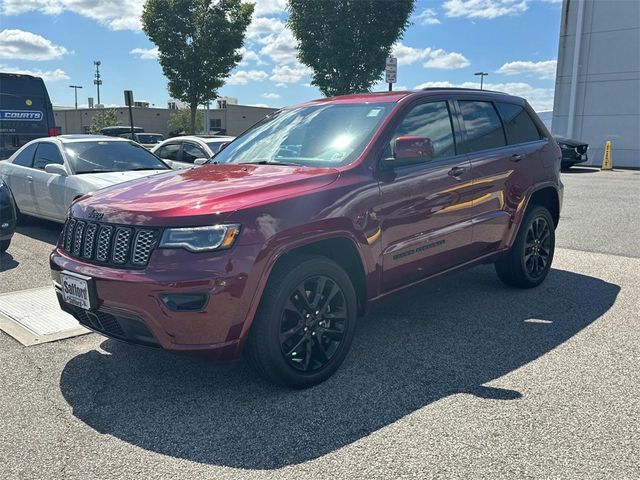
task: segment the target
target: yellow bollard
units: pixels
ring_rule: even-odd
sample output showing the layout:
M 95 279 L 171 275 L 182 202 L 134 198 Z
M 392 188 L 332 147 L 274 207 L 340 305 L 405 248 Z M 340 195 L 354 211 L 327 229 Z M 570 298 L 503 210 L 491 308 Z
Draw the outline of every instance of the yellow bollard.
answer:
M 611 150 L 611 145 L 612 141 L 608 140 L 605 145 L 603 161 L 602 165 L 601 170 L 611 170 L 613 169 L 612 165 Z

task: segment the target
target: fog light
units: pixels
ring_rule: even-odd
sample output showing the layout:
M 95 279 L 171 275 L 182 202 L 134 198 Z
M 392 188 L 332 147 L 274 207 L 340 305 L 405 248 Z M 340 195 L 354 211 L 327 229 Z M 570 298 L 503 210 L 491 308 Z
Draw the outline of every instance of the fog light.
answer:
M 181 312 L 190 312 L 201 311 L 206 306 L 208 298 L 208 294 L 205 293 L 199 294 L 188 293 L 190 294 L 162 294 L 161 297 L 162 302 L 172 311 Z

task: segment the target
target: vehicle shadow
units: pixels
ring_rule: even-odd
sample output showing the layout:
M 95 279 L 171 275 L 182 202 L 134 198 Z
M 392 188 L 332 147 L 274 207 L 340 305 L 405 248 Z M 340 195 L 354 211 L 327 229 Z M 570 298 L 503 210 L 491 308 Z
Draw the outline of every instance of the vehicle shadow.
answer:
M 38 219 L 31 217 L 22 217 L 20 224 L 16 227 L 16 232 L 26 236 L 49 244 L 53 246 L 57 243 L 58 238 L 63 227 L 62 224 L 42 219 Z
M 351 352 L 342 368 L 325 383 L 305 391 L 292 391 L 272 386 L 261 379 L 243 362 L 222 366 L 107 340 L 100 346 L 107 352 L 91 351 L 69 360 L 62 373 L 60 387 L 75 416 L 94 429 L 150 451 L 203 463 L 250 469 L 272 469 L 312 460 L 356 441 L 429 404 L 450 395 L 463 393 L 493 400 L 517 401 L 521 392 L 484 385 L 548 353 L 599 318 L 614 304 L 620 287 L 593 277 L 553 269 L 544 285 L 532 290 L 514 290 L 501 285 L 488 265 L 476 269 L 442 278 L 398 295 L 377 305 L 360 323 Z
M 580 167 L 574 166 L 570 168 L 562 169 L 561 172 L 563 174 L 576 174 L 591 173 L 595 173 L 600 171 L 600 169 L 596 167 Z
M 0 273 L 11 270 L 15 268 L 19 265 L 19 261 L 18 263 L 8 251 L 4 253 L 0 253 Z

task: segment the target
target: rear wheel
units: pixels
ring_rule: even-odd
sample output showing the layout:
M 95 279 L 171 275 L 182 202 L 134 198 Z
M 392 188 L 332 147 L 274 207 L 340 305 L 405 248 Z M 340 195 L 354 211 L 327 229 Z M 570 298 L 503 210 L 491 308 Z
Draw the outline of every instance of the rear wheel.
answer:
M 526 213 L 513 246 L 507 255 L 495 263 L 495 269 L 500 279 L 506 284 L 520 288 L 532 288 L 543 282 L 550 270 L 554 254 L 555 244 L 555 228 L 553 220 L 548 210 L 541 206 L 535 206 Z
M 349 277 L 341 267 L 331 260 L 324 257 L 312 255 L 296 255 L 278 264 L 271 276 L 263 294 L 259 309 L 251 329 L 245 352 L 256 369 L 272 382 L 294 388 L 306 388 L 322 382 L 337 370 L 348 353 L 355 330 L 357 304 L 355 290 Z
M 0 253 L 2 253 L 6 252 L 10 245 L 11 241 L 11 239 L 6 239 L 8 240 L 4 240 L 0 241 Z

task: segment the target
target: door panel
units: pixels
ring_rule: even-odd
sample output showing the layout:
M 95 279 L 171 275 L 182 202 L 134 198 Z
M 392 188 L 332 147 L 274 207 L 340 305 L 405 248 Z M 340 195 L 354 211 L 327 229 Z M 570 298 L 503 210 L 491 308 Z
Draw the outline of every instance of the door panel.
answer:
M 392 159 L 390 167 L 379 172 L 379 180 L 382 202 L 376 214 L 381 225 L 383 274 L 382 289 L 387 291 L 442 271 L 468 260 L 466 249 L 472 238 L 472 205 L 470 191 L 473 182 L 470 162 L 464 154 L 457 155 L 449 103 L 445 101 L 431 101 L 418 104 L 410 108 L 393 133 L 384 157 Z
M 50 163 L 65 164 L 61 153 L 55 144 L 47 142 L 42 142 L 39 145 L 34 158 L 34 168 L 32 171 L 32 182 L 34 191 L 36 207 L 36 214 L 41 217 L 63 221 L 65 217 L 68 205 L 65 198 L 67 177 L 54 174 L 50 174 L 44 171 L 45 166 Z
M 445 270 L 470 259 L 467 250 L 472 238 L 472 175 L 469 162 L 463 157 L 393 171 L 381 176 L 380 187 L 382 195 L 382 204 L 376 213 L 381 224 L 383 244 L 383 290 L 387 291 Z M 455 168 L 465 169 L 460 176 L 454 177 L 449 172 Z

